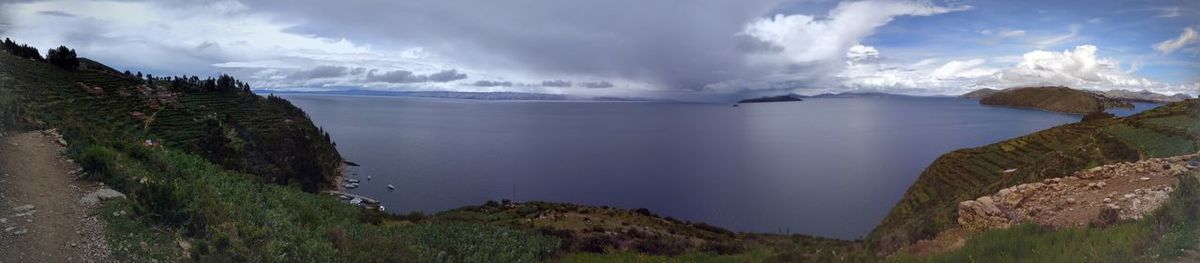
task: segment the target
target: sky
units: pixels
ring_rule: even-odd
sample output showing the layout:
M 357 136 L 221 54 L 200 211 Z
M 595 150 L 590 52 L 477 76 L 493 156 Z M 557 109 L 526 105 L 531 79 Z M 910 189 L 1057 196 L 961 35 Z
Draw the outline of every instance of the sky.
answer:
M 356 89 L 398 91 L 526 92 L 591 96 L 655 97 L 703 100 L 793 93 L 806 95 L 833 92 L 885 92 L 916 95 L 955 95 L 981 88 L 1003 88 L 1038 85 L 1062 85 L 1093 90 L 1125 89 L 1198 95 L 1200 83 L 1200 0 L 1128 1 L 914 1 L 888 0 L 844 1 L 718 0 L 698 1 L 668 0 L 521 0 L 505 1 L 473 0 L 343 1 L 313 0 L 273 1 L 228 0 L 208 1 L 92 1 L 78 0 L 0 1 L 0 35 L 44 49 L 64 45 L 76 49 L 79 54 L 124 70 L 139 71 L 160 76 L 229 74 L 251 84 L 254 89 L 317 91 Z

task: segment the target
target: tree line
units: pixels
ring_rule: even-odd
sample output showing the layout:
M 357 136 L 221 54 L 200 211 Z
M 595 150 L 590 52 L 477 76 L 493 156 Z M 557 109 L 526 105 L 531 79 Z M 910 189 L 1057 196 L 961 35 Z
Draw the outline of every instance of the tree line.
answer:
M 155 77 L 151 74 L 133 73 L 127 70 L 123 73 L 129 77 L 145 81 L 146 85 L 156 89 L 163 82 L 173 90 L 196 93 L 203 92 L 226 92 L 235 91 L 250 92 L 250 85 L 225 74 L 215 78 L 210 77 L 203 79 L 196 76 L 187 76 Z M 46 57 L 42 57 L 37 48 L 24 44 L 19 44 L 6 37 L 0 45 L 0 50 L 16 56 L 48 63 L 64 69 L 73 70 L 77 69 L 80 61 L 75 50 L 64 46 L 48 50 Z
M 10 39 L 6 38 L 0 45 L 0 50 L 16 56 L 42 62 L 46 62 L 64 69 L 73 70 L 78 68 L 79 61 L 75 50 L 63 46 L 53 49 L 48 50 L 46 58 L 42 57 L 37 48 L 24 44 L 18 44 Z

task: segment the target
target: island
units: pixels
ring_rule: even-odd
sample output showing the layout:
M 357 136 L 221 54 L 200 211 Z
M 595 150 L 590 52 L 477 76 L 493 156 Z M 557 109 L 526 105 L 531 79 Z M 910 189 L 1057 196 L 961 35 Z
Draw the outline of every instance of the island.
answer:
M 790 102 L 803 101 L 802 97 L 792 94 L 785 95 L 773 96 L 765 97 L 748 99 L 744 99 L 737 102 L 738 104 L 745 103 L 757 103 L 780 102 Z

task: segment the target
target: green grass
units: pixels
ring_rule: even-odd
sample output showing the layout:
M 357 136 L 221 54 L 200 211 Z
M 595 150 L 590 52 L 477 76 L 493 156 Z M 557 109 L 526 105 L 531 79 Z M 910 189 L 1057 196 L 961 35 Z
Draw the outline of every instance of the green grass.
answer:
M 224 170 L 199 157 L 166 149 L 148 149 L 137 146 L 115 147 L 89 146 L 79 158 L 87 169 L 98 173 L 99 178 L 129 195 L 132 201 L 106 205 L 105 214 L 115 210 L 128 211 L 126 216 L 106 216 L 105 221 L 112 225 L 109 241 L 130 254 L 127 258 L 133 261 L 181 257 L 176 248 L 157 246 L 139 249 L 139 243 L 174 245 L 177 238 L 196 245 L 191 254 L 197 259 L 221 261 L 282 262 L 338 261 L 359 262 L 406 260 L 425 262 L 529 262 L 547 259 L 558 250 L 558 240 L 530 232 L 492 225 L 445 222 L 414 224 L 389 224 L 381 213 L 345 205 L 330 197 L 310 194 L 293 187 L 260 183 L 253 176 Z
M 1195 141 L 1184 137 L 1179 137 L 1166 134 L 1149 129 L 1137 129 L 1132 126 L 1123 124 L 1119 124 L 1105 128 L 1105 132 L 1131 145 L 1134 145 L 1145 156 L 1151 158 L 1159 158 L 1191 153 L 1197 150 Z M 1185 127 L 1194 126 L 1186 122 L 1178 124 Z M 1162 119 L 1154 119 L 1153 121 L 1157 123 L 1164 124 Z
M 118 262 L 169 262 L 180 258 L 180 249 L 177 245 L 175 236 L 170 230 L 144 224 L 132 213 L 133 205 L 131 201 L 119 199 L 104 202 L 98 210 L 99 215 L 106 224 L 105 236 L 111 253 L 112 259 Z
M 1165 205 L 1145 219 L 1106 227 L 1067 228 L 1055 230 L 1027 224 L 1000 230 L 993 230 L 971 238 L 958 250 L 925 258 L 898 256 L 895 262 L 1142 262 L 1170 260 L 1179 257 L 1185 249 L 1195 249 L 1200 235 L 1200 181 L 1195 173 L 1181 178 L 1179 188 Z
M 1188 121 L 1200 119 L 1200 100 L 1192 100 L 1169 104 L 1129 117 L 1068 124 L 980 147 L 958 150 L 942 155 L 927 167 L 875 230 L 868 235 L 868 240 L 882 250 L 891 251 L 912 242 L 933 237 L 936 233 L 956 225 L 955 216 L 958 202 L 997 191 L 1002 188 L 1049 178 L 1065 176 L 1080 170 L 1100 165 L 1156 157 L 1162 157 L 1195 152 L 1200 141 L 1200 134 L 1184 132 L 1194 130 L 1197 123 Z M 1018 167 L 1016 172 L 1006 174 L 1000 171 Z

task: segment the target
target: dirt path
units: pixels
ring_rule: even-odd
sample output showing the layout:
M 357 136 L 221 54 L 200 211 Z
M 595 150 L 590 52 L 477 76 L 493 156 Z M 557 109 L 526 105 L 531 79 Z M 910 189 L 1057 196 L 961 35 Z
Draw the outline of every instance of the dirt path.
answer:
M 82 202 L 81 197 L 103 186 L 88 181 L 76 180 L 79 166 L 60 155 L 64 148 L 59 142 L 57 134 L 52 131 L 10 134 L 0 138 L 0 262 L 109 262 L 109 255 L 103 234 L 103 222 L 96 216 L 90 214 L 95 205 Z

